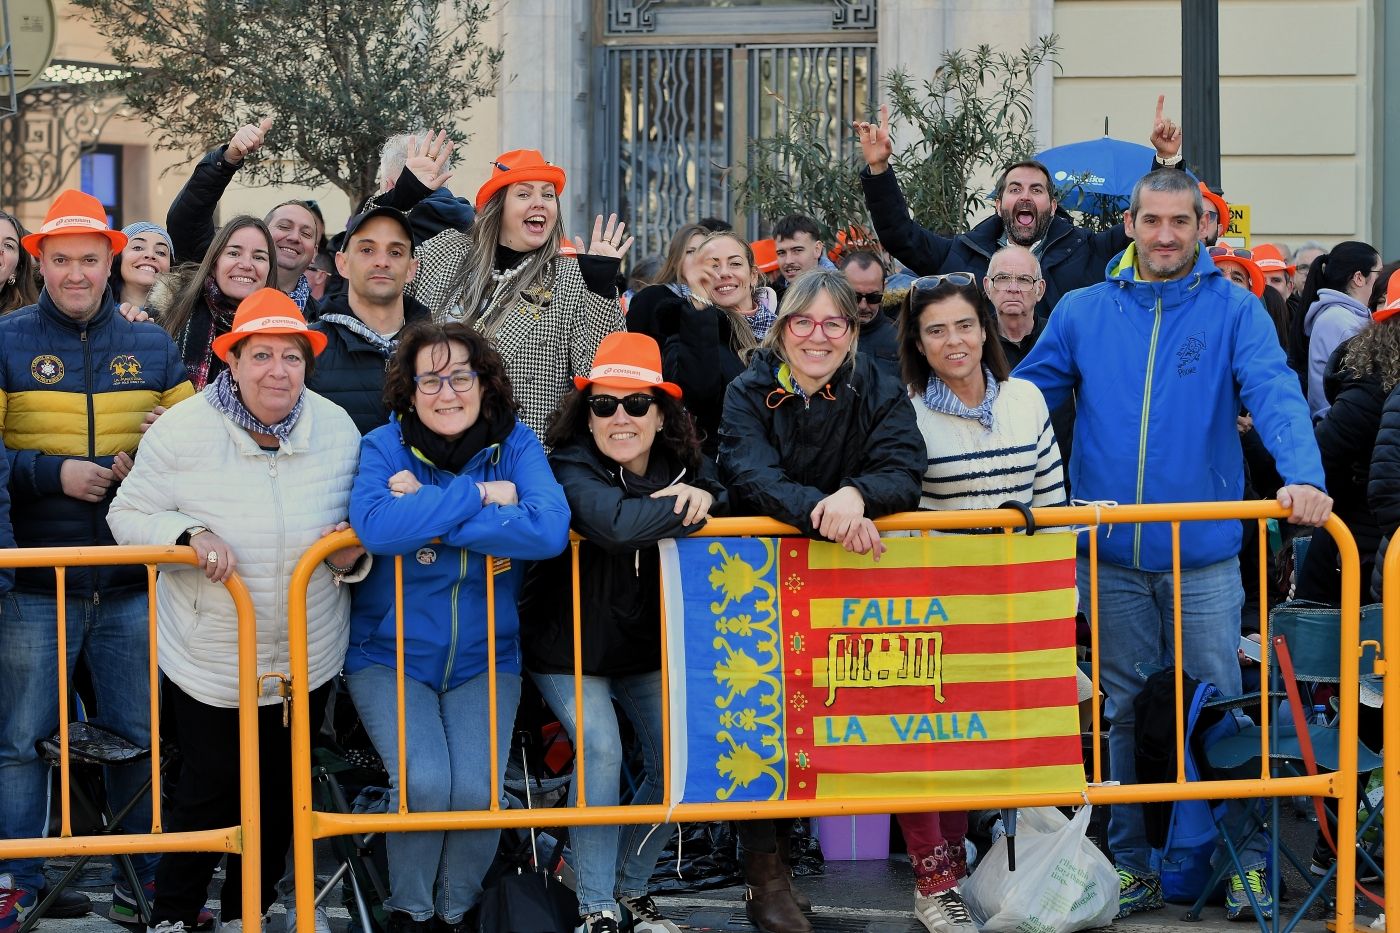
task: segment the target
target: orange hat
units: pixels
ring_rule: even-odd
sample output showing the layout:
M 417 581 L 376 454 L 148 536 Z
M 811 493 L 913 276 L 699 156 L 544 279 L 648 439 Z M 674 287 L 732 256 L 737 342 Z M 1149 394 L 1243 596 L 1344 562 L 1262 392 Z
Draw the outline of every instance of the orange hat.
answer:
M 1246 272 L 1250 285 L 1250 291 L 1257 297 L 1262 297 L 1265 285 L 1263 273 L 1253 259 L 1253 252 L 1247 249 L 1236 249 L 1222 244 L 1217 246 L 1209 247 L 1209 254 L 1218 268 L 1228 264 L 1236 264 Z
M 758 272 L 769 273 L 778 271 L 779 265 L 776 249 L 775 239 L 769 238 L 755 241 L 749 244 L 754 255 L 755 266 Z
M 84 234 L 99 234 L 108 238 L 114 252 L 122 251 L 127 242 L 127 237 L 119 231 L 112 230 L 107 223 L 107 214 L 100 201 L 91 195 L 75 189 L 67 189 L 60 193 L 51 206 L 40 229 L 24 237 L 21 244 L 33 257 L 40 258 L 41 242 L 49 236 Z
M 592 385 L 625 390 L 659 389 L 676 398 L 680 398 L 682 394 L 680 387 L 662 379 L 661 355 L 659 346 L 654 338 L 641 333 L 620 331 L 610 334 L 602 340 L 598 347 L 588 376 L 575 376 L 573 380 L 578 390 L 583 391 Z
M 289 296 L 275 288 L 265 287 L 252 293 L 239 304 L 229 332 L 214 338 L 211 347 L 219 359 L 226 361 L 233 345 L 256 333 L 273 334 L 302 335 L 311 343 L 313 354 L 318 356 L 327 346 L 327 337 L 322 333 L 309 329 L 301 312 Z
M 1224 197 L 1210 190 L 1204 182 L 1198 182 L 1199 188 L 1204 199 L 1214 207 L 1220 219 L 1220 229 L 1222 233 L 1230 225 L 1230 208 Z
M 1379 306 L 1372 314 L 1373 321 L 1380 322 L 1400 312 L 1400 271 L 1393 273 L 1388 281 L 1385 303 Z
M 1273 243 L 1263 243 L 1253 248 L 1253 260 L 1263 272 L 1283 271 L 1292 276 L 1296 270 L 1296 266 L 1285 261 L 1281 252 Z
M 514 183 L 526 181 L 536 181 L 553 183 L 557 195 L 563 193 L 567 176 L 562 168 L 549 164 L 538 150 L 520 149 L 504 153 L 491 163 L 493 172 L 477 192 L 476 207 L 479 212 L 496 192 Z

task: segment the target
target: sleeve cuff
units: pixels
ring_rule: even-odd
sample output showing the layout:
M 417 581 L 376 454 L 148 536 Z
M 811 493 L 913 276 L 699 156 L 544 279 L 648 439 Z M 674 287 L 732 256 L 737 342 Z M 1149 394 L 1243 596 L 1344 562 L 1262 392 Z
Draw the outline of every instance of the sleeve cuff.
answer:
M 621 258 L 579 254 L 577 258 L 581 275 L 587 288 L 596 295 L 611 300 L 615 299 L 618 295 L 616 281 L 621 265 Z

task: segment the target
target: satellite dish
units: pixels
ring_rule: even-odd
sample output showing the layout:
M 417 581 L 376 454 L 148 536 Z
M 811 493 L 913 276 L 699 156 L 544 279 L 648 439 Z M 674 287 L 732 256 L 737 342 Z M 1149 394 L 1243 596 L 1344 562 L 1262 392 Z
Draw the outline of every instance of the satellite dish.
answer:
M 0 93 L 7 97 L 12 84 L 14 94 L 20 93 L 34 84 L 51 61 L 55 44 L 56 18 L 52 0 L 0 0 L 5 15 L 0 18 L 0 44 L 8 42 L 10 46 L 10 61 L 13 66 L 13 75 L 0 74 Z

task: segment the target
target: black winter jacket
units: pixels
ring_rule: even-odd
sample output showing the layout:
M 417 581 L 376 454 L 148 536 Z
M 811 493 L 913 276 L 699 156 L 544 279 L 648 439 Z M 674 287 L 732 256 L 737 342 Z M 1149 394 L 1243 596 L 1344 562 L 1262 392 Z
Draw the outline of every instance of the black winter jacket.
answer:
M 1386 399 L 1384 387 L 1374 375 L 1358 375 L 1340 366 L 1349 342 L 1343 342 L 1330 357 L 1324 376 L 1325 396 L 1332 406 L 1315 427 L 1315 434 L 1321 455 L 1328 490 L 1333 499 L 1333 510 L 1347 525 L 1355 537 L 1363 558 L 1373 554 L 1379 543 L 1380 534 L 1368 495 L 1369 476 Z
M 935 234 L 911 219 L 908 206 L 891 169 L 874 176 L 863 168 L 860 177 L 867 205 L 881 245 L 917 275 L 965 271 L 975 273 L 980 280 L 987 272 L 991 257 L 999 248 L 1005 224 L 994 214 L 965 233 L 950 237 Z M 1065 293 L 1105 281 L 1107 263 L 1131 242 L 1121 224 L 1097 234 L 1074 225 L 1065 211 L 1057 211 L 1046 234 L 1040 260 L 1047 289 L 1036 310 L 1037 316 L 1046 318 Z
M 719 466 L 722 479 L 729 488 L 734 513 L 769 516 L 817 537 L 810 515 L 819 501 L 847 485 L 854 486 L 863 496 L 867 518 L 917 509 L 928 454 L 909 397 L 900 381 L 882 372 L 877 361 L 860 354 L 837 371 L 827 388 L 806 400 L 781 388 L 775 374 L 779 361 L 770 349 L 756 351 L 747 370 L 727 388 L 721 426 Z
M 570 504 L 572 528 L 586 539 L 579 547 L 583 673 L 590 675 L 621 676 L 657 671 L 660 665 L 660 583 L 657 541 L 686 536 L 703 527 L 703 523 L 685 527 L 674 511 L 675 498 L 651 499 L 650 492 L 678 482 L 702 488 L 716 497 L 710 514 L 723 514 L 728 500 L 711 461 L 703 458 L 698 477 L 687 475 L 676 461 L 654 447 L 647 478 L 634 477 L 600 453 L 590 439 L 582 438 L 553 450 L 549 460 Z M 543 673 L 573 673 L 573 654 L 570 550 L 534 565 L 528 571 L 519 606 L 525 669 Z
M 383 399 L 385 375 L 390 360 L 373 344 L 343 324 L 325 318 L 337 315 L 354 316 L 345 297 L 327 297 L 327 303 L 321 307 L 321 317 L 310 328 L 327 335 L 327 348 L 317 357 L 312 377 L 308 380 L 307 387 L 336 403 L 350 415 L 362 435 L 389 422 L 389 414 Z M 405 325 L 430 318 L 429 310 L 416 300 L 405 296 Z
M 900 365 L 899 360 L 899 326 L 897 321 L 881 311 L 870 321 L 861 325 L 857 352 L 871 357 L 877 361 L 887 374 L 899 380 Z
M 1387 545 L 1400 526 L 1400 385 L 1386 396 L 1370 468 L 1367 490 L 1369 504 L 1374 514 L 1380 540 L 1377 552 L 1373 588 L 1376 593 L 1381 592 L 1382 569 Z
M 732 328 L 729 314 L 713 306 L 696 309 L 689 300 L 678 295 L 665 286 L 649 286 L 638 293 L 629 307 L 627 330 L 652 336 L 662 349 L 663 377 L 681 387 L 685 404 L 695 420 L 706 456 L 716 457 L 719 444 L 719 431 L 726 387 L 746 369 L 738 354 L 731 348 Z

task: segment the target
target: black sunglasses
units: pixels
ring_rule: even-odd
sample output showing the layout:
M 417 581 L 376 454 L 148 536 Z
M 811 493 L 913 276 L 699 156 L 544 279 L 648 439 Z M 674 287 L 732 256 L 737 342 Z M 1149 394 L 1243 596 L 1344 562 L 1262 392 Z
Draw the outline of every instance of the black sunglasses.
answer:
M 630 417 L 642 417 L 646 415 L 652 405 L 658 402 L 656 397 L 651 395 L 636 393 L 620 399 L 609 395 L 594 395 L 589 397 L 588 402 L 589 407 L 594 415 L 601 418 L 608 418 L 614 415 L 620 404 Z
M 858 304 L 862 301 L 869 305 L 876 306 L 882 303 L 883 295 L 883 291 L 875 291 L 866 293 L 856 292 L 855 296 Z

